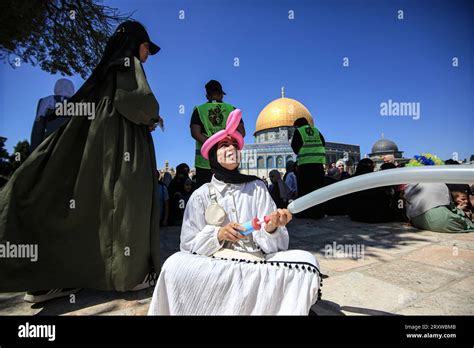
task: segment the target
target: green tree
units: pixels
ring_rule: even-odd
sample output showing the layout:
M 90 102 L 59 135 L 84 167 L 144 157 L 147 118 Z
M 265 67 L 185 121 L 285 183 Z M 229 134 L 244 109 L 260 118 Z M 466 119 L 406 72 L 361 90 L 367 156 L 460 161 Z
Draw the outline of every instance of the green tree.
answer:
M 2 26 L 0 32 L 0 61 L 7 62 L 13 67 L 17 67 L 18 59 L 21 63 L 26 62 L 34 66 L 39 65 L 41 69 L 52 74 L 59 73 L 66 75 L 80 74 L 83 79 L 87 77 L 98 62 L 103 51 L 108 38 L 113 32 L 118 23 L 130 18 L 129 14 L 121 14 L 116 8 L 108 7 L 91 0 L 0 0 L 0 22 Z
M 25 161 L 28 156 L 30 152 L 30 145 L 28 141 L 27 140 L 23 140 L 18 142 L 9 158 L 11 166 L 13 172 Z
M 7 181 L 12 171 L 11 164 L 10 164 L 8 151 L 5 148 L 5 143 L 7 139 L 8 138 L 2 137 L 0 135 L 0 187 L 2 187 Z

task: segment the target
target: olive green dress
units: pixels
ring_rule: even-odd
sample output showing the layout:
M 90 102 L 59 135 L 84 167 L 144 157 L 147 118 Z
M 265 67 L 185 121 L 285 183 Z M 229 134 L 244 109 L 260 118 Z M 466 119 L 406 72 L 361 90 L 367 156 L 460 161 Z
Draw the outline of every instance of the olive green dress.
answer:
M 422 214 L 412 218 L 412 224 L 416 227 L 424 230 L 428 230 L 438 232 L 447 232 L 451 233 L 468 232 L 474 232 L 474 222 L 467 218 L 462 210 L 456 207 L 441 206 L 430 209 Z
M 38 245 L 37 262 L 29 258 L 9 257 L 0 258 L 0 292 L 39 290 L 76 287 L 123 291 L 129 290 L 142 281 L 152 269 L 159 273 L 159 234 L 158 199 L 154 195 L 156 182 L 154 174 L 156 170 L 154 147 L 148 126 L 157 120 L 159 106 L 150 89 L 139 61 L 135 57 L 130 67 L 120 71 L 110 71 L 96 98 L 94 119 L 77 115 L 46 139 L 29 157 L 15 173 L 0 193 L 0 245 Z

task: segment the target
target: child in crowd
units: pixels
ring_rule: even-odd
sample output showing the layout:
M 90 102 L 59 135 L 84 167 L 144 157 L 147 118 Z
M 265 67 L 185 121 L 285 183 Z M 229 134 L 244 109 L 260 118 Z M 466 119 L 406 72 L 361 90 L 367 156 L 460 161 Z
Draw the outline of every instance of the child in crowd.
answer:
M 459 191 L 453 191 L 452 194 L 453 198 L 456 208 L 462 211 L 466 217 L 472 221 L 474 221 L 474 216 L 471 209 L 472 209 L 471 203 L 470 201 L 467 193 Z

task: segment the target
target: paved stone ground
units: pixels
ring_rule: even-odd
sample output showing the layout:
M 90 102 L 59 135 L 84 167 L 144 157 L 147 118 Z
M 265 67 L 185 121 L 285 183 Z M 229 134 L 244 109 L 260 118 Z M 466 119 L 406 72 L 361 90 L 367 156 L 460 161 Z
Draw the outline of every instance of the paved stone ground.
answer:
M 401 223 L 369 224 L 354 222 L 344 215 L 315 221 L 303 219 L 293 220 L 288 226 L 290 234 L 290 248 L 307 250 L 315 255 L 320 263 L 322 272 L 330 276 L 324 282 L 322 299 L 312 309 L 319 315 L 474 315 L 474 233 L 462 234 L 445 234 L 419 230 Z M 124 293 L 108 292 L 85 289 L 76 294 L 75 303 L 70 303 L 69 298 L 56 299 L 42 304 L 31 305 L 22 300 L 24 294 L 14 293 L 0 294 L 0 315 L 146 315 L 153 289 Z M 162 255 L 163 261 L 178 249 L 180 227 L 162 228 Z

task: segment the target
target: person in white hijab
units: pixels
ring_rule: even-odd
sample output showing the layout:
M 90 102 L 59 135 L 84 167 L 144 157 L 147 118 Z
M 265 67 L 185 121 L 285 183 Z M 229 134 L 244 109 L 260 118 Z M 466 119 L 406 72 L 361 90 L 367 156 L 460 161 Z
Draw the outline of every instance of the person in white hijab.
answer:
M 341 174 L 344 170 L 344 165 L 345 167 L 344 161 L 340 160 L 339 159 L 336 163 L 336 167 L 339 171 Z
M 224 132 L 223 137 L 206 154 L 206 142 L 201 149 L 204 158 L 208 158 L 214 174 L 210 183 L 202 186 L 191 195 L 185 210 L 180 241 L 180 251 L 169 257 L 164 264 L 155 288 L 148 314 L 153 315 L 308 315 L 311 307 L 320 296 L 320 285 L 322 278 L 318 262 L 310 252 L 299 250 L 288 250 L 289 236 L 286 226 L 293 217 L 287 209 L 277 209 L 266 187 L 260 178 L 240 173 L 238 169 L 240 161 L 239 151 L 243 146 L 243 139 L 240 135 L 241 143 Z M 250 222 L 255 226 L 244 235 L 245 228 Z M 255 218 L 262 219 L 259 223 Z
M 40 99 L 38 102 L 36 115 L 32 130 L 30 145 L 30 150 L 32 151 L 45 139 L 70 118 L 67 116 L 56 116 L 54 110 L 57 103 L 61 103 L 66 99 L 70 98 L 75 92 L 74 84 L 69 79 L 61 78 L 56 81 L 54 88 L 54 94 Z

